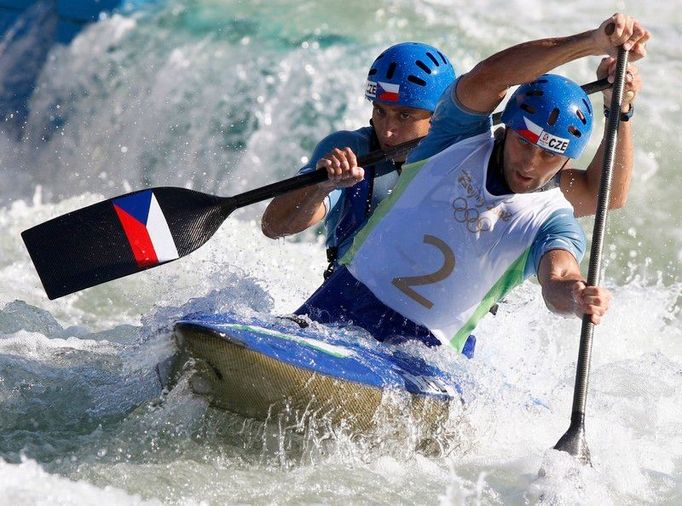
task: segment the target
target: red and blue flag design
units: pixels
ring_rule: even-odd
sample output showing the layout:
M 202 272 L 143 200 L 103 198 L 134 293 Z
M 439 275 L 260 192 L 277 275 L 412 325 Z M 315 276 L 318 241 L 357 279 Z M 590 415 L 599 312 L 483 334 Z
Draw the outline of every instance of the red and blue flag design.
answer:
M 525 129 L 517 130 L 518 133 L 530 142 L 546 150 L 559 154 L 564 154 L 570 143 L 570 139 L 557 136 L 545 131 L 542 127 L 536 124 L 524 116 Z
M 541 134 L 543 133 L 543 128 L 530 120 L 524 116 L 524 122 L 526 126 L 526 129 L 517 130 L 517 134 L 518 133 L 533 144 L 537 144 Z
M 162 210 L 153 192 L 149 190 L 121 197 L 113 200 L 113 204 L 131 248 L 138 266 L 144 268 L 150 267 L 179 258 L 177 248 Z
M 382 82 L 377 82 L 377 86 L 376 95 L 378 100 L 390 102 L 395 102 L 399 101 L 399 91 L 400 85 Z

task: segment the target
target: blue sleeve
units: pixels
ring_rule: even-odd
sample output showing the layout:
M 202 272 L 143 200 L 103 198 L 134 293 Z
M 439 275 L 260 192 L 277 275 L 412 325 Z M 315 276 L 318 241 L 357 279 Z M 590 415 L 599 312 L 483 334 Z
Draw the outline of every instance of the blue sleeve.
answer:
M 570 209 L 562 209 L 553 213 L 540 228 L 531 247 L 530 256 L 524 274 L 526 278 L 537 273 L 542 256 L 551 250 L 560 249 L 568 251 L 575 257 L 577 262 L 580 263 L 586 250 L 586 239 L 582 228 Z
M 480 134 L 489 131 L 492 125 L 492 120 L 489 114 L 470 111 L 457 101 L 454 95 L 454 90 L 458 81 L 448 87 L 441 97 L 431 120 L 431 124 L 428 134 L 407 157 L 407 164 L 428 158 L 457 142 Z
M 340 131 L 330 134 L 317 144 L 307 164 L 300 169 L 297 174 L 302 174 L 315 171 L 318 160 L 335 148 L 341 148 L 350 147 L 357 156 L 361 156 L 365 154 L 369 151 L 371 128 L 363 128 L 356 131 Z M 328 217 L 331 209 L 335 207 L 339 201 L 342 193 L 342 189 L 337 189 L 330 192 L 324 201 L 326 211 Z

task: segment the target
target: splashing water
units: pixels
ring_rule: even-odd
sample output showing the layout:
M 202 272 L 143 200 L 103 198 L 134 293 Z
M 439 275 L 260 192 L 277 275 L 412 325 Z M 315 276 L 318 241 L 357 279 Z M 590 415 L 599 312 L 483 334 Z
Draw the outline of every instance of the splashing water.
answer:
M 444 48 L 461 74 L 489 53 L 524 39 L 588 30 L 623 4 L 528 2 L 379 2 L 251 2 L 170 0 L 136 12 L 111 15 L 84 30 L 70 45 L 52 49 L 29 104 L 30 111 L 21 141 L 0 134 L 0 346 L 0 495 L 13 504 L 57 503 L 66 504 L 385 503 L 498 504 L 677 504 L 682 493 L 682 445 L 679 434 L 682 405 L 682 344 L 680 262 L 682 246 L 678 200 L 680 150 L 674 128 L 679 107 L 676 86 L 682 76 L 678 43 L 681 16 L 675 6 L 628 6 L 654 33 L 648 58 L 640 64 L 646 85 L 633 120 L 637 141 L 633 187 L 626 209 L 611 213 L 606 248 L 605 283 L 614 293 L 613 309 L 595 334 L 586 427 L 594 467 L 582 467 L 567 455 L 550 449 L 569 425 L 580 321 L 560 318 L 547 312 L 535 281 L 526 282 L 479 324 L 477 356 L 468 362 L 450 353 L 406 346 L 447 371 L 459 370 L 467 382 L 463 406 L 453 407 L 442 426 L 428 431 L 401 414 L 407 400 L 398 391 L 385 394 L 374 431 L 359 435 L 316 419 L 310 424 L 286 422 L 276 415 L 265 421 L 248 420 L 213 408 L 190 388 L 191 370 L 186 371 L 172 390 L 162 390 L 154 366 L 175 352 L 170 333 L 174 319 L 193 311 L 227 311 L 244 316 L 291 313 L 318 285 L 325 265 L 322 240 L 316 230 L 288 240 L 271 241 L 262 237 L 257 221 L 262 205 L 236 212 L 204 247 L 181 261 L 48 302 L 19 237 L 22 230 L 53 217 L 121 193 L 147 186 L 180 186 L 228 196 L 294 174 L 320 138 L 334 130 L 365 125 L 370 111 L 361 94 L 365 68 L 384 46 L 400 40 L 423 40 Z M 569 64 L 563 71 L 580 82 L 592 81 L 597 58 Z

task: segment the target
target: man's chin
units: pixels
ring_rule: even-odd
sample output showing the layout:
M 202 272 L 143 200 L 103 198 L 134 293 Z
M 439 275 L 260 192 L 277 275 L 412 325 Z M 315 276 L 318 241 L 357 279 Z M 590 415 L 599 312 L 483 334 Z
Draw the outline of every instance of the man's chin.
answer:
M 545 184 L 538 184 L 537 182 L 533 182 L 525 185 L 517 185 L 516 188 L 512 188 L 513 193 L 531 193 L 537 191 L 542 188 Z
M 509 186 L 513 193 L 528 193 L 533 192 L 537 190 L 546 184 L 550 180 L 544 181 L 539 181 L 533 178 L 524 178 L 516 174 L 508 183 Z
M 534 182 L 531 180 L 524 180 L 518 177 L 514 177 L 508 184 L 510 188 L 513 193 L 526 193 L 530 192 L 534 190 Z

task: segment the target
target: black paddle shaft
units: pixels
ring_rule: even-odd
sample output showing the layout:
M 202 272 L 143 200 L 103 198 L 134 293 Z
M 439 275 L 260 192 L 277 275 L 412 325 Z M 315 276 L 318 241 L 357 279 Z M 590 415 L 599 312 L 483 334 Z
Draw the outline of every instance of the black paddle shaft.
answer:
M 319 183 L 328 179 L 326 168 L 318 170 L 296 176 L 252 190 L 246 192 L 227 199 L 224 205 L 231 211 L 235 209 L 256 203 L 299 189 Z M 376 150 L 358 158 L 358 166 L 363 167 L 368 166 L 387 159 L 396 158 L 407 155 L 422 139 L 421 137 L 406 142 L 385 150 Z
M 604 156 L 589 263 L 587 282 L 587 286 L 597 286 L 601 275 L 601 265 L 607 214 L 611 191 L 612 177 L 620 115 L 628 57 L 628 53 L 621 45 L 618 50 L 617 64 L 606 134 Z M 590 464 L 590 454 L 585 438 L 584 423 L 594 327 L 591 321 L 590 315 L 583 315 L 571 420 L 569 429 L 556 444 L 555 449 L 565 451 L 576 457 L 583 463 Z

